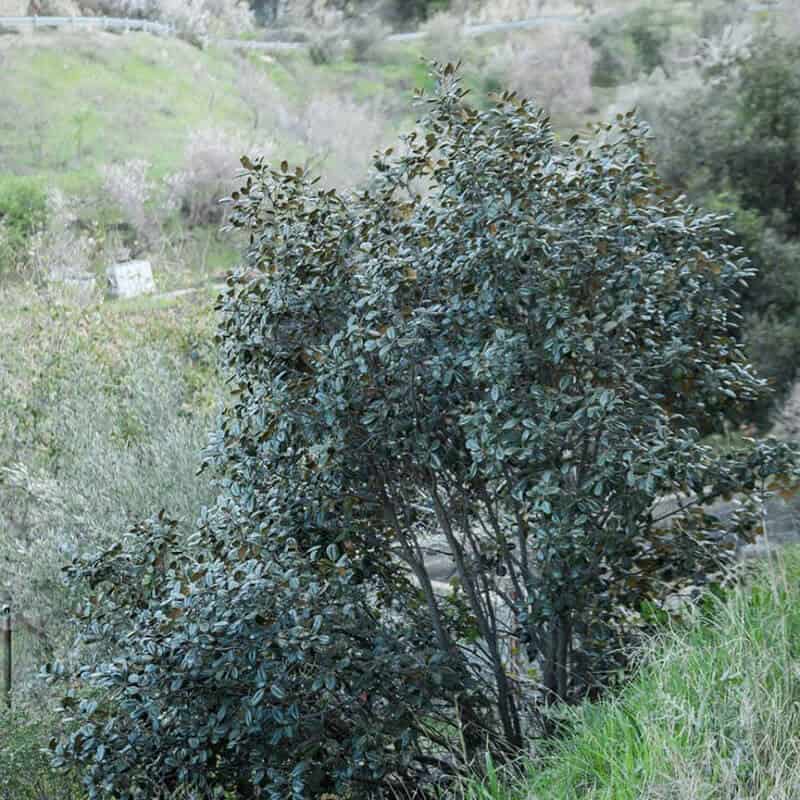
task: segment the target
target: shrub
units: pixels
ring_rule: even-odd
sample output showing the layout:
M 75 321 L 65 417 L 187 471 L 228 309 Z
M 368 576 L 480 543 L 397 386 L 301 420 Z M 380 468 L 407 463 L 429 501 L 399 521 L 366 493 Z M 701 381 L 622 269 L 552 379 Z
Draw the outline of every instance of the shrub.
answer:
M 612 87 L 651 73 L 658 68 L 667 66 L 669 49 L 675 39 L 679 18 L 673 6 L 659 0 L 649 0 L 619 16 L 601 16 L 592 21 L 587 37 L 595 53 L 592 84 L 599 87 Z
M 375 14 L 393 25 L 407 26 L 425 19 L 436 11 L 445 10 L 449 5 L 449 0 L 376 0 L 289 0 L 254 0 L 254 5 L 262 7 L 264 17 L 271 19 L 279 18 L 291 19 L 301 22 L 312 22 L 318 25 L 339 25 L 346 19 L 362 16 L 366 14 Z
M 245 140 L 227 131 L 216 128 L 200 129 L 191 135 L 184 154 L 184 169 L 168 178 L 170 204 L 178 207 L 189 226 L 211 225 L 220 226 L 225 218 L 225 207 L 221 201 L 231 193 L 236 184 L 235 176 L 239 170 L 239 160 L 242 154 L 251 150 Z M 262 154 L 269 151 L 271 145 L 266 145 L 258 149 Z
M 155 19 L 173 25 L 179 35 L 198 43 L 207 36 L 220 35 L 238 35 L 251 31 L 254 25 L 254 15 L 248 3 L 243 0 L 81 0 L 81 6 L 91 12 L 114 16 Z
M 413 23 L 424 21 L 437 12 L 446 11 L 450 4 L 450 0 L 385 0 L 380 6 L 381 15 L 390 23 L 399 26 L 406 26 Z
M 524 96 L 535 98 L 536 102 L 554 113 L 583 112 L 592 106 L 593 50 L 583 37 L 565 29 L 553 31 L 509 39 L 504 50 L 494 56 L 493 70 L 502 75 L 504 82 Z
M 47 218 L 47 197 L 45 191 L 37 184 L 26 179 L 4 178 L 0 185 L 0 224 L 2 224 L 6 246 L 10 252 L 21 255 L 25 252 L 32 236 L 44 228 Z
M 17 202 L 9 204 L 8 222 L 0 221 L 0 273 L 26 281 L 32 279 L 41 287 L 52 278 L 61 279 L 88 271 L 95 243 L 80 230 L 77 205 L 57 190 L 51 190 L 45 195 L 40 195 L 39 191 L 29 189 L 22 193 L 22 203 L 17 196 Z
M 157 0 L 81 0 L 80 4 L 82 11 L 107 16 L 114 16 L 126 18 L 154 18 L 158 12 L 158 5 Z
M 749 318 L 743 333 L 756 366 L 775 379 L 779 396 L 787 391 L 799 364 L 788 331 L 800 311 L 800 278 L 797 243 L 800 238 L 800 101 L 800 49 L 795 41 L 780 35 L 771 26 L 752 31 L 728 29 L 717 40 L 703 43 L 695 64 L 673 80 L 657 79 L 640 85 L 628 102 L 636 102 L 655 133 L 655 150 L 663 176 L 700 202 L 732 212 L 731 223 L 759 271 L 744 295 L 744 310 Z M 764 401 L 753 408 L 761 422 L 765 422 L 770 403 Z M 774 337 L 767 332 L 774 325 Z
M 463 31 L 464 21 L 459 15 L 451 11 L 439 11 L 428 19 L 421 27 L 421 31 L 425 33 L 424 47 L 427 54 L 432 58 L 444 63 L 451 61 L 456 62 L 465 49 L 465 39 Z
M 65 15 L 72 16 L 76 16 L 80 14 L 80 5 L 72 0 L 39 0 L 35 5 L 36 13 L 43 16 L 60 16 Z
M 671 17 L 669 7 L 660 2 L 651 0 L 638 6 L 626 15 L 624 23 L 625 32 L 630 38 L 635 48 L 637 66 L 641 68 L 646 74 L 650 74 L 656 68 L 664 65 L 664 51 L 670 40 L 672 33 L 671 29 L 675 20 Z
M 57 305 L 51 298 L 28 298 L 15 331 L 3 329 L 9 355 L 4 362 L 4 401 L 0 406 L 0 555 L 0 603 L 7 598 L 33 622 L 40 636 L 20 642 L 15 661 L 15 694 L 20 698 L 32 689 L 32 677 L 44 660 L 70 652 L 72 633 L 68 621 L 69 609 L 80 599 L 82 590 L 65 586 L 61 568 L 76 556 L 105 546 L 149 512 L 151 505 L 169 506 L 187 525 L 210 496 L 206 482 L 195 475 L 211 418 L 207 405 L 214 404 L 214 376 L 206 371 L 200 388 L 189 383 L 198 366 L 188 371 L 174 351 L 161 343 L 124 348 L 115 339 L 115 331 L 98 322 L 96 312 Z
M 310 40 L 308 50 L 310 59 L 315 66 L 322 66 L 335 62 L 341 58 L 343 50 L 341 42 L 342 34 L 339 32 L 318 31 Z
M 409 594 L 392 600 L 373 578 L 370 588 L 394 608 L 393 617 L 378 617 L 364 585 L 364 565 L 333 545 L 312 552 L 300 551 L 292 536 L 265 530 L 267 523 L 236 522 L 228 515 L 240 513 L 223 501 L 207 515 L 200 530 L 201 546 L 187 547 L 166 518 L 142 526 L 96 560 L 84 562 L 71 573 L 92 588 L 92 602 L 101 604 L 85 631 L 84 643 L 110 644 L 115 655 L 134 632 L 144 660 L 114 657 L 80 673 L 82 681 L 93 688 L 113 716 L 100 723 L 104 710 L 93 701 L 66 699 L 66 720 L 77 722 L 72 739 L 56 751 L 57 765 L 65 758 L 82 766 L 90 798 L 110 791 L 120 800 L 179 789 L 205 797 L 236 791 L 240 797 L 273 796 L 300 798 L 347 790 L 350 797 L 375 797 L 420 781 L 426 776 L 419 742 L 426 729 L 431 737 L 459 694 L 466 694 L 463 678 L 436 649 L 429 627 L 409 605 Z M 156 718 L 153 703 L 170 711 Z
M 725 407 L 763 391 L 731 336 L 738 287 L 751 272 L 724 232 L 723 222 L 666 191 L 647 157 L 644 132 L 632 118 L 557 146 L 544 112 L 507 94 L 485 112 L 471 108 L 450 66 L 437 73 L 438 91 L 400 153 L 381 155 L 370 188 L 348 197 L 320 189 L 303 170 L 251 161 L 230 222 L 251 235 L 246 260 L 219 301 L 221 356 L 233 390 L 204 461 L 217 477 L 219 496 L 188 543 L 176 537 L 166 516 L 152 520 L 105 554 L 76 563 L 72 575 L 91 584 L 96 600 L 85 608 L 84 640 L 106 642 L 111 655 L 80 670 L 80 685 L 97 700 L 67 703 L 72 735 L 58 746 L 57 759 L 82 766 L 88 788 L 127 800 L 151 785 L 243 794 L 385 796 L 404 788 L 425 789 L 427 766 L 449 773 L 487 747 L 495 757 L 518 752 L 538 727 L 545 705 L 594 691 L 622 664 L 629 623 L 645 605 L 666 605 L 667 596 L 711 578 L 732 556 L 715 544 L 724 525 L 704 512 L 704 505 L 723 494 L 763 492 L 767 476 L 792 477 L 795 451 L 770 441 L 720 455 L 700 443 L 699 427 L 713 428 Z M 446 553 L 456 573 L 450 590 L 438 595 L 430 569 L 430 553 Z M 753 517 L 742 513 L 731 522 L 743 536 L 753 533 Z M 677 493 L 683 499 L 677 510 L 658 510 L 659 498 Z
M 705 39 L 711 39 L 719 36 L 730 26 L 734 26 L 742 20 L 748 13 L 747 4 L 739 0 L 713 0 L 704 4 L 700 10 L 699 29 L 700 36 Z
M 154 197 L 155 186 L 147 174 L 151 167 L 149 161 L 137 159 L 118 164 L 103 166 L 101 172 L 103 180 L 103 193 L 120 211 L 124 220 L 134 235 L 129 243 L 136 249 L 141 246 L 146 247 L 155 241 L 159 228 L 158 216 L 152 205 Z
M 476 2 L 469 0 L 460 0 L 449 5 L 454 9 L 462 10 L 470 21 L 475 21 L 483 23 L 490 23 L 502 21 L 513 21 L 530 18 L 547 12 L 546 7 L 550 0 L 480 0 Z
M 376 104 L 369 105 L 355 101 L 351 98 L 333 93 L 317 93 L 301 111 L 296 126 L 297 134 L 310 153 L 314 161 L 323 172 L 327 185 L 352 188 L 365 178 L 368 170 L 364 158 L 365 153 L 372 153 L 385 141 L 388 122 Z
M 373 14 L 365 19 L 358 20 L 350 25 L 347 34 L 350 46 L 350 55 L 355 62 L 364 63 L 374 58 L 378 48 L 386 36 L 387 32 L 380 19 Z
M 236 61 L 236 89 L 251 114 L 253 134 L 263 128 L 270 130 L 285 130 L 291 126 L 294 117 L 278 87 L 269 77 L 263 68 L 248 57 L 242 57 Z
M 598 32 L 590 39 L 594 52 L 591 85 L 600 88 L 611 88 L 624 83 L 628 76 L 627 65 L 618 48 L 609 43 L 604 32 Z

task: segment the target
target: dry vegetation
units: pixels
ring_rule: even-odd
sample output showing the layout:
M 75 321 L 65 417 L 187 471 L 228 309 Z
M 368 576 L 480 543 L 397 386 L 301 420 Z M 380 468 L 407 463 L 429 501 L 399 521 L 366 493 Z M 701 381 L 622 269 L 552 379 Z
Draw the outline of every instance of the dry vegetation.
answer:
M 584 114 L 593 107 L 592 69 L 594 56 L 591 46 L 579 32 L 566 28 L 556 28 L 550 31 L 536 30 L 506 38 L 506 43 L 495 49 L 489 63 L 492 73 L 502 77 L 502 81 L 522 96 L 530 98 L 557 114 L 572 113 Z

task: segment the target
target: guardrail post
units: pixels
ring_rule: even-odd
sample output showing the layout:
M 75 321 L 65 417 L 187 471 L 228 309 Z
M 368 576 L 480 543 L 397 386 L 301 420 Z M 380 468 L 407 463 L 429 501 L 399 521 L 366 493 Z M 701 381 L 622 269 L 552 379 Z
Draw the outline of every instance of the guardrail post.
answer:
M 6 705 L 11 708 L 12 668 L 12 630 L 11 609 L 9 605 L 5 605 L 2 610 L 2 619 L 0 619 L 0 625 L 2 629 L 3 655 L 3 691 L 5 698 Z

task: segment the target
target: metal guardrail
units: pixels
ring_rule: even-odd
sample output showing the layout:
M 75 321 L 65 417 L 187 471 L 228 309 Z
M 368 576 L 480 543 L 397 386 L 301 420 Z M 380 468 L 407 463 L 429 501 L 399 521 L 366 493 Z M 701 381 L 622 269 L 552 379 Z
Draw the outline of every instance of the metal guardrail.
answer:
M 11 17 L 0 17 L 0 29 L 21 29 L 28 28 L 35 30 L 52 28 L 65 29 L 98 29 L 108 31 L 143 31 L 159 35 L 170 35 L 174 34 L 174 28 L 169 25 L 148 20 L 138 19 L 103 17 L 82 17 L 74 16 L 66 17 L 44 16 L 13 16 Z
M 530 29 L 552 25 L 579 25 L 601 17 L 613 18 L 622 15 L 624 11 L 607 11 L 593 16 L 584 14 L 558 14 L 544 15 L 518 20 L 502 22 L 465 25 L 459 31 L 462 36 L 473 37 L 488 34 Z M 256 41 L 251 40 L 215 39 L 213 43 L 222 47 L 241 49 L 271 51 L 289 51 L 308 47 L 308 42 Z M 428 35 L 424 30 L 415 32 L 397 33 L 386 35 L 387 42 L 406 42 L 423 40 Z M 780 0 L 776 2 L 765 2 L 748 5 L 746 11 L 755 12 L 772 10 L 779 6 Z
M 526 29 L 544 26 L 550 24 L 564 24 L 571 25 L 580 24 L 585 18 L 579 15 L 543 15 L 538 17 L 510 22 L 466 25 L 459 32 L 467 37 L 478 36 L 489 33 Z M 213 43 L 218 46 L 239 49 L 274 51 L 288 51 L 300 49 L 309 46 L 308 42 L 259 41 L 251 40 L 221 39 L 213 39 Z M 392 42 L 417 41 L 426 38 L 428 34 L 424 31 L 389 34 L 385 37 L 385 41 Z
M 159 35 L 175 35 L 175 30 L 173 26 L 148 20 L 105 17 L 55 17 L 19 16 L 15 17 L 0 17 L 0 29 L 29 27 L 34 30 L 52 28 L 81 29 L 98 29 L 110 31 L 144 31 Z M 467 25 L 460 31 L 467 36 L 477 36 L 490 33 L 527 29 L 552 24 L 578 24 L 587 20 L 586 15 L 542 15 L 517 21 Z M 215 45 L 228 48 L 270 51 L 292 51 L 308 46 L 308 42 L 262 41 L 221 38 L 209 40 Z M 426 32 L 393 33 L 386 37 L 387 41 L 412 41 L 426 38 Z M 772 10 L 781 6 L 781 0 L 769 0 L 748 5 L 745 10 L 752 12 Z M 603 16 L 615 16 L 618 12 L 606 12 Z
M 280 52 L 300 49 L 308 47 L 308 42 L 302 42 L 267 41 L 249 40 L 226 39 L 210 39 L 214 45 L 227 48 L 251 50 L 260 50 Z

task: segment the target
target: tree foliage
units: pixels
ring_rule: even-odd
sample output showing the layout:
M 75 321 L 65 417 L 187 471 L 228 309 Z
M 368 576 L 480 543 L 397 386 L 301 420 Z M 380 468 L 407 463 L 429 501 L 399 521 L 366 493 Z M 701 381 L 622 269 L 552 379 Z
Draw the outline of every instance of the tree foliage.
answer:
M 124 543 L 80 564 L 73 575 L 92 590 L 82 642 L 99 650 L 97 660 L 84 666 L 79 677 L 90 692 L 65 698 L 65 715 L 77 722 L 69 741 L 55 748 L 55 762 L 80 765 L 90 797 L 139 798 L 166 797 L 179 790 L 211 798 L 233 790 L 240 798 L 317 796 L 351 786 L 356 796 L 373 796 L 381 785 L 387 790 L 419 780 L 421 729 L 435 724 L 459 694 L 468 694 L 469 676 L 459 674 L 433 645 L 429 624 L 413 609 L 406 609 L 410 592 L 395 599 L 381 592 L 380 581 L 372 579 L 368 592 L 360 566 L 335 545 L 305 549 L 266 510 L 246 512 L 250 500 L 233 491 L 202 522 L 196 539 L 187 543 L 163 515 L 131 531 Z M 392 612 L 379 616 L 372 604 Z M 295 507 L 287 510 L 286 517 L 303 512 Z
M 245 160 L 246 182 L 233 198 L 232 224 L 251 235 L 245 263 L 220 299 L 219 347 L 233 391 L 204 459 L 217 476 L 219 497 L 188 543 L 177 539 L 165 517 L 140 528 L 121 546 L 73 568 L 94 590 L 84 634 L 98 644 L 97 657 L 79 673 L 87 694 L 68 713 L 74 734 L 57 746 L 57 758 L 82 765 L 93 797 L 138 798 L 153 785 L 279 796 L 373 796 L 413 785 L 418 791 L 486 748 L 499 755 L 515 752 L 540 729 L 544 706 L 595 692 L 621 665 L 638 616 L 682 589 L 711 579 L 732 554 L 721 542 L 725 526 L 703 507 L 724 494 L 762 490 L 768 477 L 792 471 L 793 453 L 773 442 L 722 456 L 700 443 L 699 427 L 712 428 L 728 404 L 749 400 L 763 390 L 731 334 L 738 323 L 735 296 L 751 272 L 718 216 L 704 212 L 664 189 L 647 154 L 643 131 L 631 114 L 581 140 L 556 141 L 544 112 L 508 93 L 483 112 L 470 106 L 451 66 L 441 69 L 416 131 L 376 158 L 370 187 L 350 197 L 323 190 L 301 170 Z M 451 561 L 455 577 L 444 591 L 430 570 L 435 554 Z M 743 537 L 753 533 L 755 520 L 745 507 L 730 523 Z
M 731 224 L 757 271 L 743 295 L 743 310 L 747 319 L 742 332 L 748 354 L 765 377 L 769 378 L 780 399 L 793 384 L 800 361 L 800 339 L 796 334 L 800 305 L 800 142 L 800 46 L 772 26 L 751 31 L 730 28 L 718 39 L 705 42 L 696 66 L 675 77 L 672 85 L 662 80 L 643 85 L 635 101 L 654 130 L 657 160 L 664 178 L 688 193 L 697 202 L 733 214 Z M 770 405 L 767 397 L 754 408 L 758 417 L 765 422 Z

